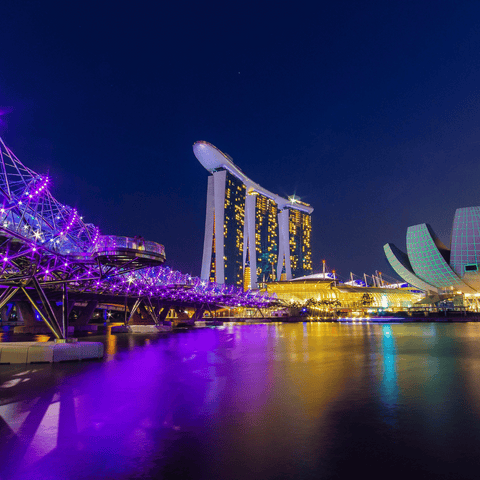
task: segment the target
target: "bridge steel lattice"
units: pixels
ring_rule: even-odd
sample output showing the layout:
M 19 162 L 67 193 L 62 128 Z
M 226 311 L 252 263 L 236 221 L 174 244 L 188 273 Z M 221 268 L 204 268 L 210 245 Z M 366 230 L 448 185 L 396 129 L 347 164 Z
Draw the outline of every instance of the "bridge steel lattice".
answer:
M 171 307 L 194 307 L 197 311 L 193 318 L 201 317 L 203 310 L 221 307 L 240 307 L 263 308 L 276 303 L 276 298 L 264 293 L 249 291 L 244 292 L 237 287 L 207 282 L 160 265 L 165 261 L 165 251 L 162 245 L 144 240 L 140 237 L 102 236 L 98 227 L 85 222 L 76 209 L 58 202 L 49 191 L 50 179 L 31 170 L 21 163 L 0 137 L 0 310 L 15 297 L 28 302 L 48 327 L 57 340 L 65 339 L 68 331 L 69 294 L 81 295 L 85 298 L 106 298 L 116 303 L 125 303 L 125 324 L 140 306 L 148 312 L 155 323 L 159 324 Z M 51 300 L 61 296 L 62 312 L 56 310 Z M 127 318 L 127 302 L 134 303 Z

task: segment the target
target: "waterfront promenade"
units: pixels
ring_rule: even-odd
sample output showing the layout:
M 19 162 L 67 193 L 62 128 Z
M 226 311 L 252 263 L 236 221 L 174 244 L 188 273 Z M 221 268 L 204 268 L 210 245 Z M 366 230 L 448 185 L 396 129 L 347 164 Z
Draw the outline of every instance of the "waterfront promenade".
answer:
M 315 323 L 239 325 L 234 323 L 214 328 L 196 328 L 155 336 L 121 334 L 87 338 L 105 343 L 105 360 L 34 365 L 3 365 L 0 370 L 0 479 L 125 479 L 129 478 L 236 479 L 319 479 L 348 478 L 368 472 L 369 478 L 442 478 L 469 479 L 480 467 L 476 446 L 480 440 L 480 391 L 478 384 L 480 325 L 476 323 L 454 324 L 359 324 Z

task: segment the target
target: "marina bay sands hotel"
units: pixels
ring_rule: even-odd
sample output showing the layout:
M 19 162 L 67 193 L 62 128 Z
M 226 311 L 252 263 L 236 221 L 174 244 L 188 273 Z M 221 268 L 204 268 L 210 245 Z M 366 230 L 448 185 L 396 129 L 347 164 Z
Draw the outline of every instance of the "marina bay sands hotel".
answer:
M 223 284 L 232 284 L 249 288 L 257 288 L 258 283 L 279 280 L 296 278 L 312 273 L 311 244 L 311 215 L 313 208 L 292 196 L 286 199 L 272 193 L 249 179 L 233 162 L 232 158 L 208 142 L 198 141 L 192 146 L 195 156 L 210 174 L 208 178 L 205 231 L 201 278 Z

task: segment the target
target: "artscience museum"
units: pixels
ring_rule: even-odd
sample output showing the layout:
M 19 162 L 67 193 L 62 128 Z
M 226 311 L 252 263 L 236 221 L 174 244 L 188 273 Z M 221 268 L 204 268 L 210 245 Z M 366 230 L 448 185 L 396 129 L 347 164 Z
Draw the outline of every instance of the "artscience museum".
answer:
M 465 294 L 480 294 L 480 272 L 479 268 L 480 252 L 480 206 L 458 208 L 455 214 L 452 231 L 450 248 L 444 245 L 434 232 L 430 225 L 424 223 L 407 228 L 406 244 L 407 254 L 389 242 L 383 246 L 388 261 L 397 274 L 410 284 L 420 289 L 428 292 L 443 293 L 453 291 Z

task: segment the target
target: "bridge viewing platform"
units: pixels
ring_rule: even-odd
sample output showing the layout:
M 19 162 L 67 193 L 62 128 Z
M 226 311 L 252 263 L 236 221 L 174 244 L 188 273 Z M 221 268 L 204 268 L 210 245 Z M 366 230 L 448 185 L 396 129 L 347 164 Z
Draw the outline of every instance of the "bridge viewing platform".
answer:
M 106 236 L 101 235 L 93 249 L 92 256 L 100 261 L 102 265 L 114 267 L 120 266 L 125 264 L 125 262 L 130 262 L 132 268 L 139 268 L 158 265 L 164 263 L 166 258 L 164 245 L 151 241 L 147 241 L 140 237 L 112 236 L 114 235 Z

